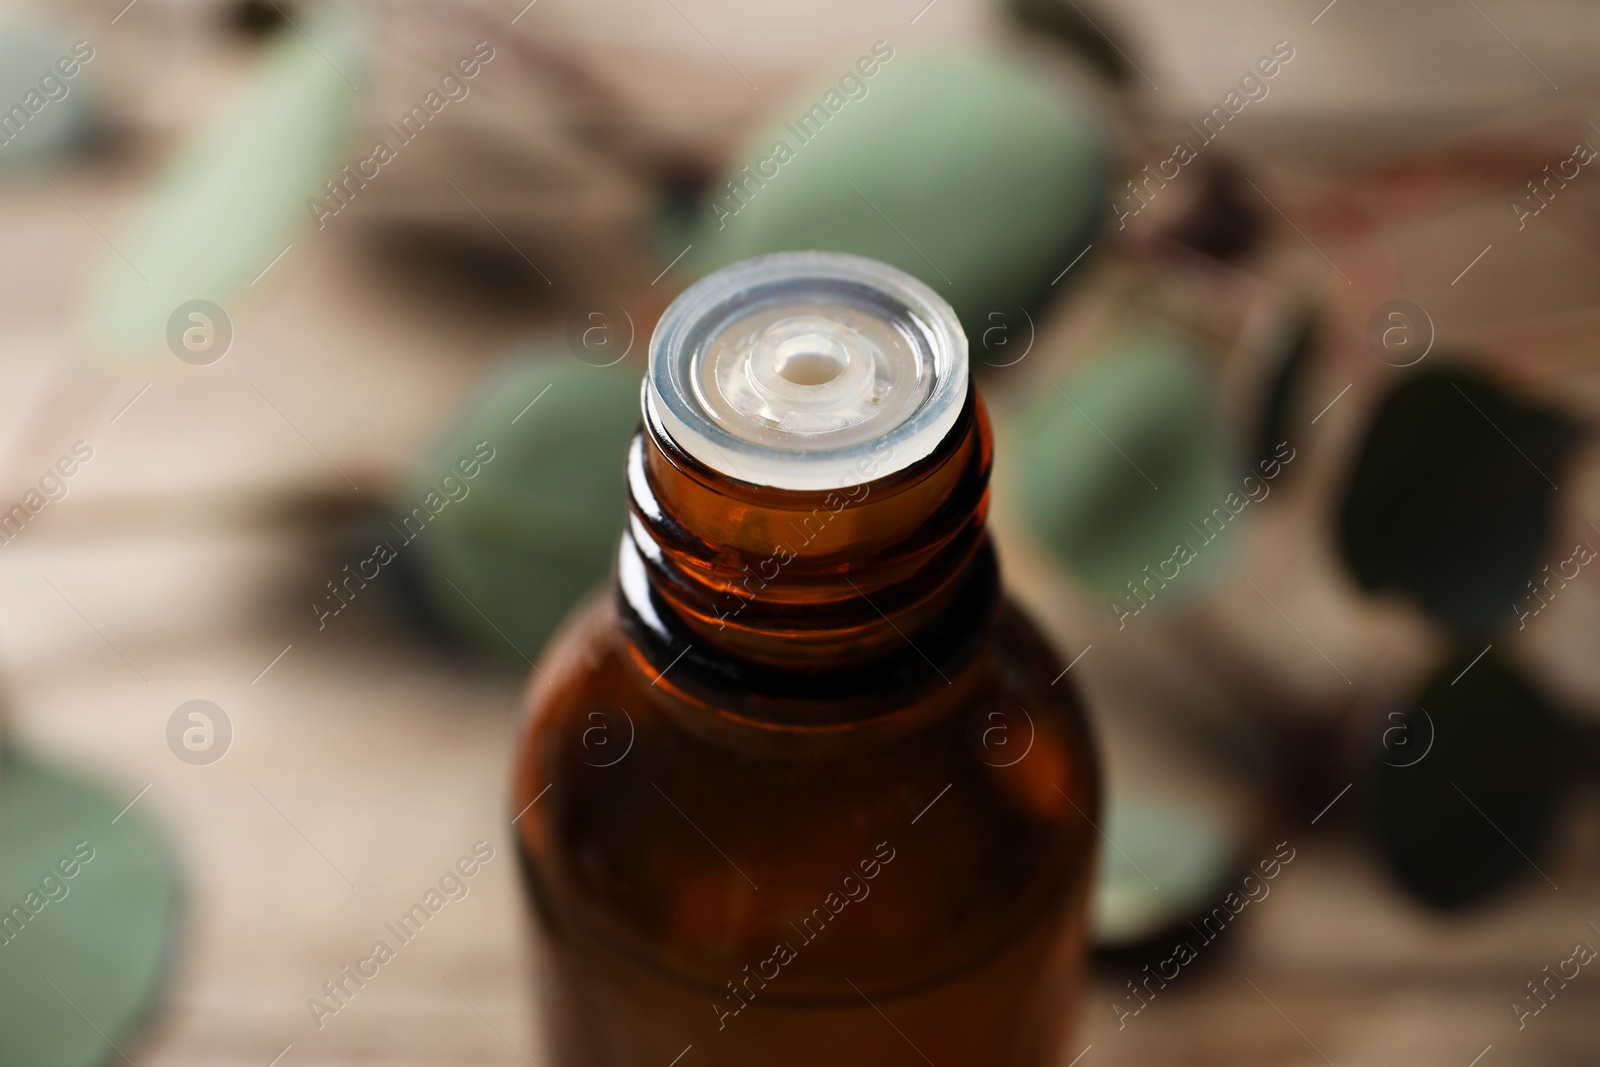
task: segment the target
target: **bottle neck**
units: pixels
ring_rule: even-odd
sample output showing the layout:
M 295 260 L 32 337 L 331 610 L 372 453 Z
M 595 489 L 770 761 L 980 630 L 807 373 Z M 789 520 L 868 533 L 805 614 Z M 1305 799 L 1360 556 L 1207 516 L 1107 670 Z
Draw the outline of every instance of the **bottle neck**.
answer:
M 858 463 L 848 483 L 831 490 L 781 490 L 738 481 L 712 470 L 680 449 L 648 414 L 626 461 L 631 507 L 618 561 L 624 621 L 647 668 L 683 676 L 684 687 L 709 674 L 748 689 L 793 695 L 880 691 L 922 683 L 947 684 L 971 654 L 998 602 L 998 575 L 985 527 L 992 446 L 987 417 L 975 391 L 969 390 L 962 414 L 937 449 L 925 459 L 885 477 L 875 475 L 894 464 L 890 452 L 871 454 Z

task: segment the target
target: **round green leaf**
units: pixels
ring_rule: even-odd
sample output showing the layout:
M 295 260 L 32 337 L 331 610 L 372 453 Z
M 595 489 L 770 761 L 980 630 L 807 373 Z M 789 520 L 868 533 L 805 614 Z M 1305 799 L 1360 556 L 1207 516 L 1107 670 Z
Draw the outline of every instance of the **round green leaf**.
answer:
M 706 271 L 754 256 L 781 251 L 812 249 L 847 252 L 886 262 L 921 278 L 954 306 L 970 337 L 978 337 L 992 313 L 1006 315 L 1041 304 L 1055 280 L 1088 243 L 1107 211 L 1112 160 L 1090 104 L 1013 60 L 979 55 L 895 55 L 867 77 L 841 73 L 841 81 L 818 86 L 784 107 L 779 122 L 748 144 L 723 182 L 713 186 L 691 264 Z
M 1197 355 L 1174 338 L 1142 337 L 1113 342 L 1067 382 L 1042 388 L 1018 425 L 1014 450 L 1021 510 L 1033 531 L 1083 582 L 1100 591 L 1131 598 L 1128 582 L 1150 595 L 1143 582 L 1163 569 L 1170 575 L 1177 546 L 1187 546 L 1194 559 L 1176 564 L 1179 576 L 1166 587 L 1152 581 L 1153 603 L 1177 604 L 1207 587 L 1205 577 L 1239 552 L 1241 535 L 1230 528 L 1239 519 L 1229 507 L 1223 451 L 1213 428 L 1210 388 Z
M 1510 617 L 1516 603 L 1525 598 L 1550 534 L 1555 504 L 1554 495 L 1578 431 L 1568 418 L 1506 392 L 1481 374 L 1459 368 L 1443 368 L 1411 374 L 1388 395 L 1376 414 L 1344 494 L 1339 524 L 1344 554 L 1359 583 L 1371 590 L 1396 589 L 1410 594 L 1442 622 L 1465 634 L 1484 635 Z
M 603 368 L 586 365 L 555 344 L 535 350 L 492 380 L 485 398 L 405 485 L 394 501 L 394 547 L 418 569 L 427 595 L 451 629 L 475 647 L 516 667 L 525 667 L 577 601 L 609 575 L 626 511 L 623 465 L 627 446 L 640 421 L 639 374 L 626 364 Z M 471 479 L 463 476 L 460 461 L 482 454 L 481 444 L 494 452 Z M 440 510 L 430 517 L 429 493 Z
M 1200 807 L 1113 794 L 1109 799 L 1103 827 L 1111 847 L 1101 853 L 1092 908 L 1093 939 L 1098 948 L 1115 948 L 1141 943 L 1181 925 L 1220 901 L 1238 862 L 1239 844 L 1233 827 Z
M 153 1006 L 168 969 L 175 925 L 178 884 L 162 843 L 136 811 L 120 811 L 126 802 L 12 754 L 0 762 L 0 915 L 0 1063 L 57 1067 L 85 1067 L 121 1061 L 111 1042 L 127 1047 L 132 1031 Z
M 1414 745 L 1432 744 L 1400 759 L 1386 749 L 1377 770 L 1375 816 L 1378 839 L 1391 868 L 1404 885 L 1423 900 L 1445 908 L 1473 903 L 1516 879 L 1542 879 L 1536 865 L 1551 825 L 1561 777 L 1562 729 L 1538 693 L 1491 653 L 1473 664 L 1473 652 L 1464 652 L 1445 665 L 1427 684 L 1397 726 Z

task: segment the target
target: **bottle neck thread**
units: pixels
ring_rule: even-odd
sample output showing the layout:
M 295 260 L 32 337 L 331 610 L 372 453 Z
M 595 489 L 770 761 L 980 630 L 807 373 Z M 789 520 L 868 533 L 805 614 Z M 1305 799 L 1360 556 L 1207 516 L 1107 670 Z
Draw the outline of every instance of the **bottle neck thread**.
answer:
M 647 670 L 672 670 L 687 688 L 710 675 L 745 688 L 802 697 L 809 692 L 872 691 L 950 682 L 981 636 L 998 601 L 998 576 L 985 525 L 993 444 L 981 401 L 970 387 L 956 423 L 932 454 L 898 470 L 893 455 L 878 450 L 864 457 L 843 485 L 829 490 L 779 489 L 742 482 L 712 470 L 679 447 L 650 413 L 630 449 L 627 466 L 631 516 L 620 547 L 619 572 L 624 619 Z

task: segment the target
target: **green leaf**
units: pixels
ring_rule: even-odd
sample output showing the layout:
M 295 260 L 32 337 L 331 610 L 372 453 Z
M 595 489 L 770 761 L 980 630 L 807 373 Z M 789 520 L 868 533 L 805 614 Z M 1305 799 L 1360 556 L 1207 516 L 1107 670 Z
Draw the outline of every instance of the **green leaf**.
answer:
M 1378 768 L 1374 814 L 1379 842 L 1393 872 L 1408 889 L 1429 903 L 1448 908 L 1473 903 L 1517 879 L 1543 883 L 1541 849 L 1548 835 L 1562 781 L 1563 730 L 1540 695 L 1491 653 L 1472 665 L 1472 652 L 1462 652 L 1429 680 L 1396 729 L 1404 732 L 1407 751 L 1387 749 Z
M 1014 450 L 1021 510 L 1036 536 L 1085 583 L 1102 592 L 1128 597 L 1127 582 L 1144 582 L 1146 565 L 1157 571 L 1181 543 L 1193 550 L 1194 560 L 1181 566 L 1172 591 L 1157 590 L 1154 602 L 1173 605 L 1209 586 L 1203 575 L 1214 573 L 1242 549 L 1242 533 L 1230 529 L 1235 519 L 1224 505 L 1228 493 L 1222 448 L 1214 429 L 1209 385 L 1198 355 L 1173 338 L 1141 337 L 1111 342 L 1066 382 L 1042 388 L 1018 425 Z M 1225 519 L 1213 518 L 1219 507 Z
M 484 399 L 395 495 L 392 507 L 396 523 L 414 538 L 409 544 L 391 527 L 390 542 L 419 573 L 427 598 L 449 627 L 476 648 L 523 670 L 575 604 L 610 574 L 626 512 L 624 461 L 628 444 L 640 421 L 639 374 L 627 364 L 604 368 L 585 365 L 555 343 L 537 347 L 488 383 Z M 495 452 L 471 480 L 453 474 L 467 495 L 447 504 L 425 524 L 427 494 L 446 500 L 442 480 L 483 441 Z
M 170 964 L 178 893 L 176 878 L 161 841 L 135 810 L 119 813 L 126 802 L 12 754 L 0 763 L 0 929 L 0 1063 L 46 1067 L 87 1067 L 121 1060 L 107 1040 L 126 1047 L 132 1031 L 153 1006 Z
M 131 227 L 114 237 L 119 254 L 108 255 L 89 315 L 96 345 L 115 356 L 141 356 L 164 352 L 167 321 L 178 306 L 197 299 L 210 300 L 232 315 L 250 294 L 252 283 L 314 218 L 308 204 L 347 162 L 355 116 L 356 89 L 346 77 L 360 77 L 357 27 L 328 9 L 322 16 L 300 20 L 305 33 L 285 33 L 269 46 L 248 84 L 186 144 L 137 210 Z
M 715 184 L 690 265 L 706 271 L 754 256 L 781 251 L 812 249 L 852 253 L 889 263 L 920 278 L 953 305 L 970 337 L 978 338 L 992 313 L 1014 316 L 1018 308 L 1037 308 L 1053 291 L 1051 282 L 1083 251 L 1107 213 L 1112 158 L 1090 103 L 1039 77 L 1018 61 L 980 55 L 896 55 L 867 78 L 847 73 L 862 94 L 851 100 L 834 84 L 819 85 L 784 106 L 778 122 L 739 153 L 726 181 L 741 183 L 743 206 L 724 183 Z M 774 160 L 775 147 L 782 142 L 793 158 Z
M 1569 418 L 1510 394 L 1477 371 L 1443 367 L 1410 375 L 1388 395 L 1376 414 L 1344 495 L 1339 526 L 1345 557 L 1359 582 L 1368 589 L 1405 591 L 1442 622 L 1464 634 L 1483 636 L 1505 621 L 1526 595 L 1550 535 L 1555 507 L 1554 495 L 1579 432 Z

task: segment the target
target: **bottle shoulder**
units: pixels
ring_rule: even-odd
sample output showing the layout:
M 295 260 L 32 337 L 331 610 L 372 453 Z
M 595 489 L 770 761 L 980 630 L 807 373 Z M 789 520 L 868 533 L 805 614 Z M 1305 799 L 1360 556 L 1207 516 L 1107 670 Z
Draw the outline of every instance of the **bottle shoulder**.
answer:
M 691 673 L 686 658 L 660 665 L 638 648 L 624 624 L 614 596 L 595 595 L 578 608 L 549 645 L 530 678 L 523 700 L 526 724 L 538 719 L 581 718 L 588 703 L 610 699 L 671 719 L 682 729 L 714 732 L 735 748 L 743 741 L 760 748 L 806 752 L 823 742 L 825 748 L 900 734 L 957 711 L 995 702 L 1015 702 L 1023 712 L 1067 719 L 1073 733 L 1087 732 L 1077 688 L 1064 675 L 1064 661 L 1025 610 L 1004 596 L 974 654 L 954 669 L 929 660 L 924 675 L 896 691 L 872 691 L 864 697 L 845 689 L 819 698 L 810 686 L 775 712 L 779 702 L 716 678 L 678 679 Z
M 664 969 L 717 985 L 746 962 L 743 956 L 810 932 L 804 917 L 856 916 L 828 942 L 809 942 L 792 989 L 803 992 L 807 972 L 825 976 L 847 961 L 879 989 L 898 988 L 937 969 L 970 965 L 1082 891 L 1092 865 L 1100 788 L 1092 744 L 1072 691 L 1052 683 L 1061 667 L 1039 632 L 1019 610 L 1003 605 L 973 660 L 946 681 L 934 680 L 875 718 L 817 729 L 764 726 L 739 713 L 739 693 L 725 694 L 722 707 L 686 707 L 643 668 L 608 601 L 586 605 L 539 665 L 519 746 L 513 795 L 519 838 L 545 921 L 578 924 Z

